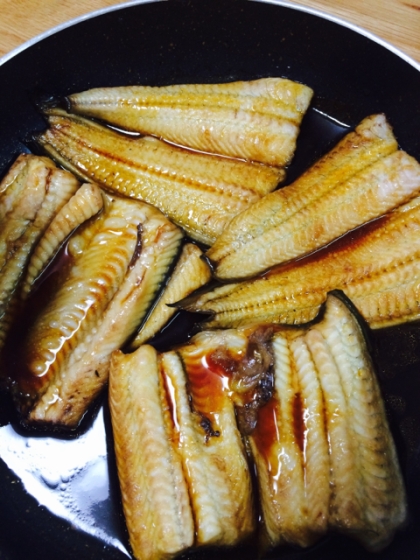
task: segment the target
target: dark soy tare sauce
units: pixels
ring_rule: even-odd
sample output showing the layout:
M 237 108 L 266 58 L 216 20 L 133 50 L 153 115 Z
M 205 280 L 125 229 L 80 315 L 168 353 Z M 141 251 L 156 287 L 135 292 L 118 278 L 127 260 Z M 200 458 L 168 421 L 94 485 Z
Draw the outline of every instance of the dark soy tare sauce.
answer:
M 7 395 L 1 395 L 0 456 L 28 493 L 42 506 L 64 520 L 64 527 L 74 527 L 72 539 L 78 538 L 86 541 L 86 545 L 95 548 L 94 542 L 101 542 L 102 552 L 95 558 L 115 559 L 131 557 L 123 520 L 112 446 L 112 432 L 106 402 L 89 421 L 87 429 L 72 439 L 56 434 L 43 432 L 36 434 L 22 430 L 17 423 L 15 412 L 10 405 Z M 387 408 L 410 498 L 410 507 L 419 510 L 420 490 L 416 475 L 419 463 L 420 417 L 416 395 L 420 395 L 420 330 L 417 323 L 370 333 L 373 353 Z M 304 118 L 295 156 L 288 172 L 287 183 L 292 182 L 340 139 L 349 128 L 312 108 Z M 152 342 L 162 352 L 187 339 L 197 318 L 193 315 L 180 312 Z M 324 558 L 352 558 L 356 554 L 363 558 L 371 558 L 369 553 L 345 539 L 332 537 L 316 546 L 323 547 Z M 232 550 L 211 550 L 187 553 L 183 558 L 202 559 L 219 558 L 255 558 L 256 548 L 246 546 Z M 269 558 L 311 557 L 311 550 L 304 551 L 283 547 L 269 554 Z M 264 411 L 269 440 L 273 435 L 273 411 L 269 403 Z M 9 367 L 19 368 L 19 361 L 13 353 L 17 346 L 7 351 Z M 410 523 L 401 538 L 409 537 L 414 530 Z M 296 415 L 300 418 L 302 414 L 302 403 L 296 401 Z M 48 285 L 48 281 L 38 290 L 40 296 Z
M 29 395 L 36 394 L 40 386 L 44 381 L 43 376 L 38 377 L 28 370 L 27 365 L 31 351 L 25 348 L 25 342 L 36 319 L 43 311 L 68 271 L 73 266 L 73 260 L 67 249 L 67 245 L 64 245 L 40 277 L 36 280 L 29 296 L 21 308 L 16 311 L 17 315 L 6 338 L 1 358 L 1 366 L 6 376 L 24 392 Z

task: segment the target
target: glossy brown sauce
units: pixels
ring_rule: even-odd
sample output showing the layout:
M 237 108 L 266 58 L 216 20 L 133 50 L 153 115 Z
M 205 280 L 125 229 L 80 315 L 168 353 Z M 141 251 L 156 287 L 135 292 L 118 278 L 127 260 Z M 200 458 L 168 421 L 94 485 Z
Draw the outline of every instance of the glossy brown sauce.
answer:
M 196 356 L 192 359 L 188 359 L 184 363 L 187 372 L 189 384 L 189 390 L 192 397 L 195 409 L 200 413 L 213 419 L 223 406 L 223 404 L 230 393 L 230 383 L 233 361 L 233 357 L 231 362 L 223 364 L 220 360 L 215 360 L 213 351 Z
M 261 276 L 269 277 L 281 272 L 282 273 L 290 269 L 295 267 L 296 263 L 302 266 L 327 259 L 333 255 L 337 258 L 340 258 L 340 254 L 347 252 L 350 248 L 354 249 L 363 244 L 367 237 L 379 229 L 386 226 L 386 224 L 389 220 L 389 216 L 383 216 L 372 221 L 349 232 L 322 248 L 310 254 L 303 257 L 287 263 L 273 267 Z
M 302 397 L 299 392 L 295 393 L 293 401 L 293 431 L 295 440 L 297 443 L 301 452 L 304 453 L 304 448 L 306 428 L 304 418 L 304 407 Z
M 37 279 L 31 292 L 23 307 L 18 314 L 7 337 L 2 354 L 2 366 L 12 384 L 18 387 L 20 393 L 28 395 L 36 395 L 37 391 L 48 381 L 48 373 L 41 376 L 35 375 L 28 366 L 31 361 L 36 355 L 36 349 L 27 344 L 32 326 L 45 308 L 73 265 L 74 259 L 69 253 L 65 244 L 41 276 Z
M 278 456 L 273 454 L 273 445 L 279 441 L 279 433 L 277 423 L 277 402 L 274 396 L 269 400 L 270 401 L 258 410 L 258 419 L 256 427 L 252 434 L 252 438 L 257 448 L 259 453 L 265 460 L 269 464 L 273 466 L 269 469 L 273 472 L 277 472 L 277 466 L 273 465 L 273 460 L 278 464 Z
M 265 460 L 268 466 L 269 471 L 277 474 L 280 458 L 278 454 L 282 449 L 275 451 L 275 443 L 281 443 L 281 440 L 277 420 L 278 409 L 277 398 L 273 396 L 270 401 L 259 409 L 257 426 L 252 434 L 252 438 L 257 448 L 259 453 Z M 304 417 L 304 407 L 301 395 L 300 393 L 295 393 L 292 404 L 293 421 L 290 427 L 290 434 L 297 443 L 302 454 L 304 453 L 304 449 L 306 434 L 306 427 Z M 289 428 L 286 425 L 285 429 Z

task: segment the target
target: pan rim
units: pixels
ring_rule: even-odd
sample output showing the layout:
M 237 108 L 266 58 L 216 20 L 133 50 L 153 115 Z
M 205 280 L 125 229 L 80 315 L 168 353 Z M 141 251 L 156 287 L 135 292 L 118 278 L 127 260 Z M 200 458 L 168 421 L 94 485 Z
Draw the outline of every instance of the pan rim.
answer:
M 313 8 L 285 0 L 246 0 L 249 1 L 270 4 L 302 12 L 316 16 L 347 28 L 369 39 L 392 52 L 420 72 L 420 63 L 391 43 L 362 27 L 325 11 Z M 131 7 L 139 5 L 167 1 L 171 0 L 129 0 L 129 1 L 110 6 L 90 12 L 69 20 L 51 28 L 44 32 L 28 40 L 0 58 L 0 67 L 24 51 L 45 39 L 70 27 L 105 14 Z

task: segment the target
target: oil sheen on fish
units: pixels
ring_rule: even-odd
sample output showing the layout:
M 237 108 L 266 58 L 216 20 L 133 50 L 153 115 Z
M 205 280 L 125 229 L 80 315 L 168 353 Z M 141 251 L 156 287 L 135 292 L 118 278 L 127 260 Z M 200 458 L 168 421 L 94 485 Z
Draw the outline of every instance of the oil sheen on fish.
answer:
M 211 277 L 211 272 L 209 267 L 202 258 L 203 253 L 197 245 L 188 242 L 183 248 L 182 252 L 177 262 L 176 266 L 150 314 L 146 318 L 138 333 L 130 345 L 133 349 L 138 347 L 146 342 L 158 333 L 169 321 L 178 310 L 174 307 L 169 306 L 187 296 L 210 281 Z
M 86 184 L 81 186 L 76 192 L 55 216 L 37 244 L 30 258 L 27 271 L 20 291 L 23 298 L 26 298 L 36 280 L 60 248 L 65 240 L 70 234 L 74 230 L 84 222 L 99 212 L 103 206 L 103 199 L 100 188 L 93 184 Z
M 275 334 L 272 340 L 274 356 L 274 393 L 271 400 L 259 410 L 256 428 L 249 438 L 258 476 L 260 500 L 264 529 L 264 545 L 270 547 L 285 543 L 295 544 L 304 547 L 311 545 L 327 532 L 328 524 L 328 516 L 330 493 L 328 445 L 323 423 L 323 403 L 315 373 L 306 358 L 298 363 L 292 349 L 290 333 L 286 332 Z M 309 376 L 308 382 L 315 389 L 314 393 L 309 393 L 302 378 Z
M 89 405 L 107 382 L 110 355 L 131 337 L 151 303 L 172 261 L 176 256 L 182 236 L 181 231 L 167 220 L 158 210 L 142 202 L 125 198 L 107 196 L 104 211 L 74 235 L 68 245 L 71 256 L 70 262 L 62 268 L 61 275 L 46 304 L 37 314 L 22 342 L 18 372 L 17 386 L 14 391 L 29 422 L 47 423 L 52 425 L 73 428 L 79 424 Z
M 259 512 L 263 528 L 261 545 L 265 548 L 287 543 L 303 546 L 311 545 L 327 531 L 330 492 L 328 446 L 324 428 L 323 399 L 313 370 L 308 371 L 305 357 L 298 366 L 294 359 L 290 345 L 294 331 L 283 330 L 269 325 L 255 325 L 235 330 L 205 331 L 194 336 L 191 342 L 194 352 L 197 372 L 205 380 L 215 378 L 235 405 L 239 426 L 244 437 L 248 438 L 258 482 Z M 201 391 L 200 400 L 209 411 L 214 408 L 214 391 Z M 181 347 L 181 355 L 185 364 L 184 351 Z
M 255 276 L 275 265 L 284 263 L 311 253 L 348 232 L 392 210 L 418 194 L 420 190 L 420 163 L 398 148 L 391 129 L 383 115 L 375 115 L 364 120 L 357 128 L 342 139 L 339 144 L 292 184 L 271 193 L 234 218 L 207 254 L 214 267 L 215 275 L 225 281 Z
M 256 324 L 234 329 L 200 332 L 189 343 L 161 355 L 161 369 L 168 377 L 172 403 L 169 407 L 178 430 L 180 452 L 187 461 L 187 476 L 191 492 L 192 477 L 197 476 L 192 499 L 195 520 L 202 511 L 205 531 L 217 531 L 217 503 L 228 509 L 217 474 L 207 462 L 212 445 L 222 452 L 234 478 L 234 438 L 225 449 L 219 439 L 227 428 L 222 426 L 221 411 L 229 399 L 236 409 L 236 415 L 225 421 L 238 425 L 249 446 L 258 484 L 259 513 L 262 525 L 261 544 L 265 550 L 287 543 L 303 547 L 311 546 L 330 531 L 337 531 L 357 539 L 369 550 L 379 551 L 390 542 L 396 530 L 403 526 L 407 517 L 405 489 L 374 368 L 368 352 L 366 340 L 355 309 L 342 292 L 329 292 L 325 305 L 317 320 L 297 328 L 284 325 Z M 224 531 L 232 530 L 231 524 L 239 517 L 232 514 L 223 524 Z M 204 448 L 200 443 L 207 432 Z M 233 498 L 235 490 L 231 486 L 229 493 Z M 208 496 L 203 491 L 212 488 Z M 217 480 L 217 489 L 211 486 Z
M 124 513 L 134 557 L 138 560 L 168 560 L 192 546 L 194 542 L 194 521 L 190 505 L 190 497 L 178 448 L 178 436 L 167 401 L 168 397 L 160 369 L 157 353 L 151 346 L 144 345 L 132 354 L 124 355 L 120 350 L 113 353 L 110 366 L 109 397 L 115 451 Z
M 176 143 L 203 151 L 260 162 L 281 167 L 288 165 L 294 153 L 301 122 L 314 93 L 309 87 L 283 78 L 264 78 L 259 80 L 234 82 L 221 84 L 197 84 L 175 85 L 160 87 L 134 86 L 94 89 L 71 95 L 67 98 L 72 112 L 100 119 L 127 130 L 153 135 Z
M 37 242 L 56 214 L 77 190 L 80 185 L 76 178 L 66 171 L 58 169 L 49 158 L 35 156 L 28 154 L 21 154 L 3 179 L 0 185 L 0 329 L 0 348 L 4 345 L 6 337 L 19 306 L 18 287 L 23 276 L 32 251 Z
M 193 238 L 208 245 L 212 244 L 232 217 L 275 188 L 284 176 L 284 171 L 266 165 L 199 153 L 177 147 L 149 136 L 137 138 L 124 135 L 82 117 L 70 115 L 58 109 L 48 111 L 49 128 L 37 138 L 44 150 L 61 164 L 86 181 L 90 181 L 129 197 L 139 198 L 155 206 Z
M 176 351 L 159 354 L 149 345 L 140 346 L 134 353 L 124 356 L 119 352 L 112 355 L 110 378 L 110 398 L 113 427 L 116 438 L 116 450 L 120 481 L 131 542 L 137 541 L 137 558 L 146 558 L 159 556 L 159 546 L 165 545 L 163 520 L 168 524 L 170 537 L 175 526 L 179 537 L 186 533 L 192 518 L 194 525 L 194 546 L 213 545 L 235 545 L 252 533 L 256 523 L 252 494 L 251 477 L 242 440 L 236 424 L 233 404 L 218 372 L 206 363 L 205 356 L 215 345 L 208 341 L 206 346 L 187 345 Z M 185 484 L 188 489 L 189 516 L 180 507 L 175 495 L 178 486 L 182 491 Z M 183 474 L 183 480 L 165 490 L 166 480 L 180 470 Z M 238 345 L 243 346 L 243 338 Z
M 389 214 L 349 235 L 322 251 L 298 262 L 275 269 L 261 277 L 239 283 L 227 284 L 186 300 L 181 306 L 188 310 L 212 314 L 202 326 L 211 328 L 234 327 L 254 321 L 295 324 L 304 323 L 314 319 L 329 290 L 340 289 L 349 297 L 372 328 L 376 329 L 416 320 L 420 317 L 419 294 L 420 270 L 420 198 L 417 197 Z
M 229 342 L 229 334 L 197 340 L 197 339 L 173 352 L 164 353 L 161 358 L 163 369 L 174 389 L 174 404 L 179 432 L 179 445 L 190 490 L 192 506 L 196 523 L 197 544 L 233 545 L 238 544 L 252 533 L 255 527 L 251 477 L 243 443 L 236 422 L 234 406 L 218 366 L 208 359 L 213 351 L 224 337 L 229 346 L 243 346 L 243 341 L 234 333 L 234 340 Z
M 319 334 L 312 341 L 307 333 L 307 342 L 318 370 L 324 394 L 329 396 L 327 389 L 337 375 L 344 406 L 338 409 L 333 397 L 329 398 L 327 408 L 330 451 L 332 461 L 332 498 L 330 506 L 330 525 L 360 540 L 370 550 L 380 550 L 390 542 L 396 529 L 404 524 L 407 515 L 404 485 L 398 463 L 395 446 L 389 428 L 380 390 L 362 331 L 354 315 L 340 298 L 328 296 L 324 319 L 311 332 Z M 347 471 L 346 444 L 339 434 L 332 434 L 337 422 L 337 410 L 346 416 L 349 440 L 348 444 L 353 453 L 355 481 Z M 355 489 L 349 497 L 347 484 Z
M 141 214 L 136 218 L 141 220 L 138 225 L 138 236 L 137 245 L 129 263 L 126 273 L 115 294 L 105 310 L 97 327 L 87 334 L 86 338 L 78 344 L 70 355 L 64 372 L 66 383 L 61 385 L 59 392 L 60 399 L 56 399 L 57 389 L 55 385 L 50 386 L 39 402 L 30 413 L 30 420 L 65 425 L 71 427 L 77 425 L 85 412 L 88 398 L 91 402 L 108 381 L 110 355 L 113 351 L 125 345 L 136 330 L 149 309 L 179 251 L 182 235 L 181 230 L 168 221 L 159 211 L 150 206 L 137 201 L 124 201 L 130 205 L 141 206 Z
M 274 546 L 285 541 L 303 546 L 313 543 L 329 529 L 337 530 L 361 541 L 368 549 L 377 551 L 388 545 L 396 530 L 404 524 L 407 512 L 404 486 L 376 377 L 358 321 L 345 303 L 335 295 L 329 295 L 322 320 L 298 330 L 280 326 L 272 340 L 275 357 L 275 387 L 273 399 L 259 410 L 257 427 L 249 437 L 257 469 L 262 513 L 268 546 Z

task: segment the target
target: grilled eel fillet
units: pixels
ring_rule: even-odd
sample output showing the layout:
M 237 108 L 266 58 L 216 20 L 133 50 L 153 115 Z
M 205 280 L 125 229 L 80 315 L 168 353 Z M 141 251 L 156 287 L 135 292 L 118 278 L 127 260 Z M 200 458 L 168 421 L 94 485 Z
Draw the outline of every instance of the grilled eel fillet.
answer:
M 176 224 L 181 227 L 195 240 L 211 245 L 232 217 L 275 188 L 285 175 L 283 170 L 265 165 L 195 152 L 174 146 L 149 136 L 136 138 L 122 134 L 82 117 L 71 115 L 58 109 L 51 109 L 46 113 L 50 127 L 37 138 L 38 142 L 44 150 L 62 165 L 86 181 L 95 182 L 104 187 L 120 194 L 143 200 L 157 207 Z
M 309 254 L 363 224 L 385 214 L 420 193 L 420 165 L 416 160 L 397 148 L 397 143 L 384 115 L 374 115 L 363 120 L 355 130 L 347 135 L 329 152 L 292 184 L 267 195 L 234 218 L 206 254 L 213 266 L 215 275 L 222 280 L 249 278 L 274 266 Z
M 177 255 L 182 236 L 181 231 L 167 220 L 158 210 L 140 201 L 105 195 L 105 205 L 102 213 L 71 237 L 68 244 L 70 259 L 60 270 L 52 288 L 45 282 L 44 287 L 49 293 L 46 303 L 36 314 L 23 336 L 18 350 L 19 360 L 13 391 L 28 422 L 44 423 L 67 428 L 76 428 L 90 404 L 107 382 L 110 356 L 113 351 L 121 347 L 135 331 L 151 304 L 173 260 Z
M 109 384 L 109 399 L 116 457 L 125 518 L 134 555 L 137 560 L 152 560 L 169 559 L 192 545 L 194 541 L 194 525 L 187 485 L 184 476 L 181 458 L 177 448 L 178 438 L 172 425 L 171 410 L 166 402 L 165 390 L 156 353 L 151 346 L 142 346 L 134 354 L 125 355 L 118 351 L 112 354 Z
M 314 92 L 307 86 L 283 78 L 265 78 L 248 82 L 244 81 L 220 84 L 191 84 L 160 87 L 135 86 L 94 89 L 71 95 L 67 98 L 71 111 L 83 115 L 97 118 L 127 130 L 153 135 L 181 145 L 207 152 L 255 161 L 281 167 L 288 165 L 294 153 L 300 125 Z
M 177 351 L 158 354 L 150 345 L 144 345 L 128 356 L 118 352 L 113 354 L 110 373 L 110 405 L 118 469 L 124 507 L 132 548 L 137 559 L 169 557 L 192 545 L 235 545 L 251 534 L 255 527 L 255 522 L 251 490 L 251 479 L 242 440 L 236 425 L 234 408 L 229 396 L 223 389 L 220 377 L 213 374 L 202 364 L 205 348 L 192 344 Z
M 358 540 L 368 549 L 376 551 L 386 546 L 406 520 L 406 500 L 404 486 L 382 399 L 362 329 L 350 303 L 340 292 L 329 293 L 325 308 L 317 321 L 298 329 L 279 325 L 252 325 L 238 329 L 202 332 L 174 351 L 159 354 L 149 345 L 142 346 L 132 354 L 113 353 L 110 377 L 110 402 L 118 469 L 126 517 L 134 553 L 138 560 L 183 552 L 191 543 L 191 517 L 185 513 L 185 480 L 195 526 L 195 544 L 234 544 L 255 528 L 256 514 L 251 496 L 249 472 L 236 422 L 247 441 L 257 476 L 262 547 L 269 548 L 286 543 L 306 547 L 313 544 L 329 531 L 338 531 Z M 184 472 L 184 479 L 176 484 L 172 478 Z M 162 532 L 165 523 L 169 529 L 166 543 Z
M 24 154 L 20 154 L 0 184 L 0 343 L 0 347 L 4 347 L 5 339 L 19 306 L 18 287 L 25 272 L 32 250 L 55 216 L 81 185 L 69 172 L 58 169 L 49 158 Z
M 250 535 L 255 526 L 251 488 L 251 479 L 242 440 L 236 424 L 234 407 L 229 395 L 225 390 L 220 376 L 214 374 L 204 361 L 209 348 L 206 344 L 192 342 L 176 351 L 162 354 L 163 370 L 175 389 L 175 404 L 180 433 L 180 450 L 186 469 L 186 476 L 190 489 L 192 505 L 196 522 L 196 538 L 197 544 L 233 545 Z M 209 340 L 210 348 L 214 347 L 214 340 Z M 236 338 L 230 344 L 239 344 Z
M 256 429 L 249 437 L 258 477 L 263 522 L 269 547 L 285 542 L 308 546 L 331 528 L 357 539 L 367 548 L 374 551 L 380 550 L 390 542 L 396 529 L 402 526 L 406 518 L 406 502 L 404 485 L 378 384 L 360 325 L 346 303 L 334 295 L 329 295 L 322 321 L 303 329 L 279 328 L 272 338 L 275 377 L 273 398 L 259 412 Z
M 251 321 L 296 324 L 305 323 L 314 319 L 329 290 L 340 289 L 348 296 L 371 327 L 376 329 L 416 320 L 420 317 L 420 259 L 420 197 L 417 197 L 387 215 L 306 259 L 273 270 L 264 276 L 240 283 L 228 284 L 186 300 L 181 306 L 188 310 L 212 314 L 210 319 L 202 324 L 206 328 L 235 327 L 246 324 Z

